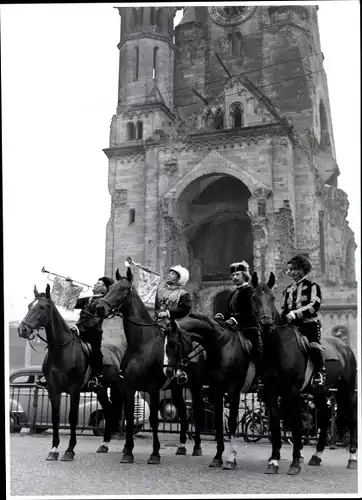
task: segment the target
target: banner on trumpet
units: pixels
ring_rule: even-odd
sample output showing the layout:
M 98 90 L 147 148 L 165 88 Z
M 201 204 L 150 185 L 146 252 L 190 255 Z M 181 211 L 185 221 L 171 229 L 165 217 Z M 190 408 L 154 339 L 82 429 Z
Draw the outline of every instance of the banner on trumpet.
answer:
M 150 272 L 146 271 L 139 267 L 135 267 L 135 271 L 137 268 L 138 276 L 138 293 L 141 299 L 146 306 L 154 308 L 157 288 L 162 278 L 162 276 L 154 274 Z
M 55 305 L 64 307 L 66 309 L 72 311 L 74 310 L 76 303 L 83 289 L 83 287 L 75 285 L 69 280 L 56 276 L 53 281 L 53 286 L 51 292 L 52 299 Z

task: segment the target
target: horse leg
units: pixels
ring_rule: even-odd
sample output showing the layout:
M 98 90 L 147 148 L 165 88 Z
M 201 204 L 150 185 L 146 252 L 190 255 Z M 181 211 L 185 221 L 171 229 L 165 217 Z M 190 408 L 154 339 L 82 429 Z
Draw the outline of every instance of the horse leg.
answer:
M 347 466 L 347 468 L 352 469 L 357 469 L 357 394 L 355 391 L 349 395 L 348 401 L 347 412 L 347 423 L 350 435 L 349 448 L 349 452 L 350 454 Z
M 186 455 L 187 453 L 186 444 L 188 423 L 187 421 L 186 406 L 185 401 L 183 395 L 183 389 L 179 385 L 175 385 L 172 389 L 172 400 L 175 405 L 177 409 L 181 424 L 180 435 L 180 443 L 176 451 L 175 455 Z
M 190 385 L 192 396 L 192 400 L 194 419 L 195 428 L 194 445 L 192 456 L 202 456 L 201 439 L 201 423 L 204 416 L 203 413 L 203 402 L 201 396 L 201 385 Z
M 265 471 L 266 474 L 277 474 L 279 469 L 280 453 L 282 445 L 280 423 L 280 412 L 278 402 L 278 397 L 277 393 L 273 392 L 271 387 L 266 387 L 263 393 L 264 401 L 268 409 L 269 413 L 270 428 L 272 445 L 272 453 L 268 460 L 268 465 Z
M 296 475 L 300 474 L 301 470 L 301 464 L 303 460 L 301 453 L 303 447 L 302 438 L 302 430 L 301 407 L 301 399 L 300 392 L 297 388 L 293 388 L 290 393 L 286 394 L 286 400 L 288 411 L 290 418 L 291 431 L 293 440 L 293 458 L 287 474 L 290 475 Z
M 217 451 L 215 456 L 212 461 L 209 465 L 210 467 L 221 468 L 223 463 L 222 456 L 225 448 L 224 444 L 223 425 L 223 401 L 224 391 L 220 388 L 214 387 L 210 387 L 210 391 L 212 402 L 214 409 L 214 418 L 216 435 L 217 447 Z
M 134 462 L 133 447 L 134 449 L 134 405 L 135 393 L 134 389 L 126 389 L 124 392 L 124 410 L 126 421 L 126 438 L 124 447 L 122 453 L 122 457 L 120 463 L 127 463 L 129 464 Z
M 59 435 L 60 408 L 60 394 L 55 391 L 49 383 L 48 388 L 49 397 L 51 402 L 52 414 L 52 426 L 53 430 L 52 447 L 46 459 L 46 460 L 50 461 L 54 461 L 58 460 L 59 454 L 58 447 L 60 442 Z
M 80 398 L 80 387 L 73 387 L 70 394 L 70 402 L 69 421 L 71 429 L 70 438 L 68 446 L 61 460 L 64 461 L 72 461 L 75 455 L 74 450 L 77 442 L 76 435 L 76 427 L 78 423 L 79 404 Z
M 329 409 L 327 403 L 327 398 L 325 393 L 319 395 L 315 395 L 314 400 L 315 405 L 318 411 L 318 420 L 320 431 L 316 447 L 316 451 L 312 456 L 307 465 L 315 466 L 319 466 L 322 461 L 322 454 L 325 448 L 328 430 L 329 422 Z
M 240 392 L 237 390 L 233 391 L 229 391 L 228 395 L 229 397 L 229 418 L 228 420 L 230 437 L 229 452 L 228 458 L 226 464 L 225 463 L 222 469 L 235 470 L 236 466 L 237 447 L 236 440 L 236 431 L 238 419 L 239 406 L 240 396 Z
M 153 436 L 153 449 L 149 459 L 147 463 L 150 464 L 160 464 L 160 456 L 159 452 L 160 448 L 160 444 L 158 436 L 158 426 L 159 424 L 158 419 L 159 397 L 159 389 L 150 392 L 150 422 L 152 430 Z
M 104 433 L 103 442 L 97 449 L 96 453 L 107 453 L 109 449 L 109 444 L 111 440 L 112 435 L 113 423 L 114 418 L 113 417 L 113 408 L 111 403 L 108 397 L 107 389 L 103 387 L 97 391 L 97 399 L 102 407 L 104 413 L 105 419 L 105 428 Z

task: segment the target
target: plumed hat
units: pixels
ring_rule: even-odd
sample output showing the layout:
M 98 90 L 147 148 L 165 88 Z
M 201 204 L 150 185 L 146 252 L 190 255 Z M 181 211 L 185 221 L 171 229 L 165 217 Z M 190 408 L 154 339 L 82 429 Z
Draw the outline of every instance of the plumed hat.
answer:
M 291 260 L 289 260 L 287 264 L 294 264 L 298 269 L 302 269 L 306 274 L 310 273 L 312 269 L 312 265 L 309 259 L 303 255 L 299 254 L 294 256 Z
M 114 284 L 114 280 L 111 278 L 106 277 L 102 277 L 98 279 L 98 281 L 102 281 L 106 287 L 107 289 L 108 290 L 111 285 Z
M 249 273 L 249 266 L 247 262 L 243 260 L 242 262 L 235 262 L 230 265 L 230 270 L 231 274 L 235 272 L 240 271 L 244 272 Z
M 177 265 L 170 268 L 170 272 L 171 270 L 175 272 L 179 275 L 179 279 L 178 282 L 181 286 L 185 286 L 189 279 L 189 271 L 185 268 L 180 265 Z

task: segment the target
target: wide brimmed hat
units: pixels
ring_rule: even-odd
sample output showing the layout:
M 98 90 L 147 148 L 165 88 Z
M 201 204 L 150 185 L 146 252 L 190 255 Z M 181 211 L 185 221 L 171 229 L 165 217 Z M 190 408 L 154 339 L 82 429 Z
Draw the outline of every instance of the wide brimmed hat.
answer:
M 243 261 L 239 262 L 235 262 L 230 265 L 230 270 L 231 274 L 235 272 L 240 271 L 244 272 L 249 273 L 249 266 L 247 262 L 246 261 Z
M 102 281 L 106 287 L 107 289 L 108 290 L 110 286 L 114 284 L 114 280 L 111 278 L 106 277 L 102 277 L 98 279 L 98 281 Z
M 302 269 L 306 274 L 310 273 L 312 269 L 312 265 L 310 261 L 306 256 L 299 254 L 294 256 L 291 260 L 289 260 L 287 264 L 294 264 L 298 269 Z
M 189 279 L 189 271 L 185 268 L 180 265 L 177 265 L 170 268 L 170 272 L 171 270 L 175 272 L 179 275 L 179 279 L 178 282 L 181 286 L 185 286 Z

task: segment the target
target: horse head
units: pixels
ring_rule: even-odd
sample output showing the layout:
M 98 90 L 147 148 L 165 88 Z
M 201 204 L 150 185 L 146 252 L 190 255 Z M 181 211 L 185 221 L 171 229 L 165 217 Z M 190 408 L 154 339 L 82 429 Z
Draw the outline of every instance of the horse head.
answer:
M 275 284 L 275 275 L 271 272 L 267 283 L 266 284 L 260 281 L 257 273 L 255 271 L 252 276 L 251 283 L 253 289 L 251 297 L 251 307 L 258 324 L 264 329 L 270 329 L 274 321 L 275 307 L 275 297 L 272 289 Z
M 133 281 L 133 274 L 130 268 L 128 266 L 126 277 L 120 275 L 118 267 L 115 274 L 116 278 L 116 283 L 110 286 L 107 293 L 99 301 L 97 307 L 97 313 L 104 317 L 108 317 L 112 312 L 120 312 L 125 304 L 133 287 L 132 283 Z
M 34 330 L 37 330 L 46 326 L 48 322 L 49 318 L 49 312 L 51 301 L 50 288 L 49 284 L 47 284 L 45 293 L 39 293 L 35 284 L 34 289 L 34 294 L 35 298 L 28 306 L 28 312 L 25 317 L 20 324 L 18 328 L 18 332 L 20 337 L 28 339 L 30 338 Z

